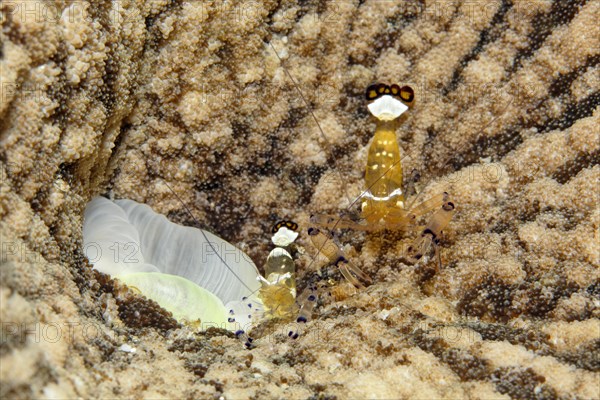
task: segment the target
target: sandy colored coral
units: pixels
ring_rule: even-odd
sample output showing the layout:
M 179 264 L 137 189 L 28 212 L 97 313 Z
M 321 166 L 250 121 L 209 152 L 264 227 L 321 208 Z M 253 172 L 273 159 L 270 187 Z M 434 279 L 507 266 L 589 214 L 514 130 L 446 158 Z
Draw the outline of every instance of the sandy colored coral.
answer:
M 107 2 L 3 1 L 0 6 L 0 247 L 0 398 L 208 398 L 514 398 L 561 397 L 600 398 L 600 321 L 599 96 L 600 1 L 405 2 L 401 1 L 271 2 L 196 2 L 127 0 Z M 203 226 L 246 250 L 260 268 L 269 250 L 269 227 L 281 218 L 296 220 L 305 230 L 311 213 L 336 213 L 351 203 L 361 191 L 367 149 L 374 126 L 366 111 L 362 92 L 373 80 L 413 85 L 418 99 L 398 130 L 405 171 L 419 170 L 419 199 L 444 191 L 450 192 L 458 210 L 441 243 L 442 270 L 435 271 L 433 258 L 411 267 L 401 257 L 412 238 L 393 233 L 370 234 L 340 232 L 340 239 L 354 260 L 376 283 L 360 292 L 343 283 L 323 292 L 311 322 L 297 341 L 287 339 L 288 325 L 272 322 L 256 328 L 257 347 L 249 352 L 223 330 L 199 334 L 178 326 L 154 304 L 124 291 L 107 278 L 92 272 L 81 250 L 82 212 L 87 202 L 98 193 L 145 202 L 177 223 Z M 311 261 L 315 250 L 301 237 L 307 253 L 298 258 L 298 287 L 305 287 L 322 265 Z M 321 270 L 339 279 L 333 268 Z

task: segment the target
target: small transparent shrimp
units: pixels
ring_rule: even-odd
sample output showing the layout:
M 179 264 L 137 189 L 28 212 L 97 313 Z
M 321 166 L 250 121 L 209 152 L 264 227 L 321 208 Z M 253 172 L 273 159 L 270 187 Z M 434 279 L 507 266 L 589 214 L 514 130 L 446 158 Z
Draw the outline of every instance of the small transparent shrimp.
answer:
M 261 283 L 258 296 L 261 302 L 261 307 L 256 307 L 250 300 L 246 305 L 251 309 L 255 306 L 253 319 L 276 318 L 286 321 L 290 320 L 297 314 L 296 322 L 304 324 L 310 319 L 317 300 L 317 287 L 313 285 L 307 287 L 300 297 L 296 298 L 295 263 L 290 253 L 290 249 L 298 235 L 298 225 L 291 221 L 281 221 L 274 225 L 272 230 L 273 234 L 272 241 L 277 247 L 270 252 L 264 267 L 266 277 L 258 276 Z M 236 336 L 243 342 L 245 347 L 249 349 L 253 347 L 253 338 L 244 330 L 240 329 L 235 332 Z M 299 330 L 289 330 L 288 336 L 294 339 L 299 338 Z M 231 317 L 229 322 L 235 322 L 236 310 L 230 310 Z M 339 258 L 338 263 L 346 263 Z
M 418 218 L 438 208 L 425 227 L 421 229 L 421 233 L 408 249 L 406 259 L 411 262 L 417 262 L 432 245 L 437 247 L 440 233 L 449 223 L 454 210 L 454 204 L 450 202 L 448 193 L 439 194 L 415 206 L 406 207 L 403 189 L 403 177 L 399 145 L 396 136 L 396 130 L 400 116 L 412 106 L 415 96 L 413 89 L 408 86 L 401 87 L 397 85 L 376 84 L 368 87 L 366 91 L 366 97 L 369 102 L 368 109 L 376 119 L 376 130 L 368 154 L 365 176 L 366 189 L 356 201 L 361 200 L 361 217 L 356 220 L 345 217 L 326 215 L 311 215 L 311 224 L 331 230 L 338 228 L 346 228 L 367 231 L 393 230 L 408 231 L 419 229 L 417 222 Z M 326 244 L 317 249 L 328 258 L 336 252 Z M 358 276 L 365 275 L 358 267 L 350 267 L 351 271 Z M 344 269 L 340 268 L 346 279 L 358 286 L 355 279 L 348 278 L 344 273 Z M 341 254 L 341 249 L 330 239 L 329 244 L 338 248 L 337 254 Z
M 242 310 L 234 309 L 229 310 L 230 315 L 229 322 L 236 323 L 236 315 L 251 312 L 248 319 L 259 320 L 265 318 L 276 318 L 284 320 L 291 320 L 298 310 L 296 302 L 295 264 L 291 253 L 291 247 L 298 236 L 298 225 L 291 221 L 280 221 L 273 226 L 272 231 L 273 235 L 271 239 L 275 247 L 268 255 L 264 268 L 264 277 L 259 275 L 257 279 L 262 283 L 257 296 L 259 301 L 253 301 L 246 298 L 242 299 L 248 303 L 242 303 Z M 243 330 L 239 328 L 235 333 L 248 349 L 252 347 L 253 339 Z M 245 309 L 244 304 L 249 308 Z
M 291 221 L 282 221 L 274 225 L 272 241 L 277 247 L 271 251 L 267 258 L 264 268 L 266 277 L 258 276 L 262 286 L 259 292 L 259 297 L 262 301 L 264 305 L 264 314 L 270 318 L 274 318 L 291 319 L 295 311 L 296 290 L 295 273 L 295 263 L 289 251 L 289 247 L 294 241 L 298 235 L 297 231 L 298 225 Z

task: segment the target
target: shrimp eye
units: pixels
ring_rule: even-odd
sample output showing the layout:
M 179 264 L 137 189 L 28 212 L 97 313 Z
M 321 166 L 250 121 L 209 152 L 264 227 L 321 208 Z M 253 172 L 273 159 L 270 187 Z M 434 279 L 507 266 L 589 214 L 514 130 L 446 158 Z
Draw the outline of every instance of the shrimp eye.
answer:
M 377 92 L 379 96 L 383 95 L 384 94 L 389 93 L 389 86 L 385 84 L 381 83 L 377 85 Z
M 276 233 L 278 231 L 282 224 L 282 222 L 277 222 L 277 223 L 273 225 L 272 229 L 272 233 Z
M 295 222 L 291 221 L 285 221 L 285 224 L 287 228 L 293 231 L 297 231 L 298 226 Z
M 400 90 L 400 98 L 405 101 L 408 102 L 412 102 L 414 99 L 414 90 L 409 86 L 403 86 Z
M 447 202 L 441 207 L 446 211 L 450 211 L 454 210 L 455 207 L 453 203 L 451 202 Z
M 379 96 L 378 91 L 378 84 L 375 84 L 368 86 L 366 92 L 366 99 L 369 100 L 373 100 L 377 98 Z
M 435 239 L 437 235 L 430 229 L 429 228 L 425 229 L 422 235 L 422 236 L 429 235 L 430 235 L 432 239 Z
M 315 228 L 312 228 L 312 227 L 308 229 L 308 234 L 311 236 L 317 235 L 319 232 L 319 230 Z
M 272 233 L 277 233 L 277 231 L 281 228 L 285 226 L 287 228 L 293 231 L 297 231 L 298 226 L 295 222 L 291 221 L 287 221 L 283 220 L 276 223 L 272 228 Z
M 340 263 L 346 263 L 348 262 L 347 259 L 342 256 L 341 256 L 335 261 L 334 265 L 336 265 L 336 266 Z

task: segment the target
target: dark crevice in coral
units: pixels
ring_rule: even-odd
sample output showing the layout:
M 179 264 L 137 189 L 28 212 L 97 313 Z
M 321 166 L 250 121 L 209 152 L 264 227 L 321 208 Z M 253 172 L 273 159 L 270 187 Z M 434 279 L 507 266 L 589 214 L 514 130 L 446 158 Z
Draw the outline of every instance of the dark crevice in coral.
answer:
M 36 192 L 33 199 L 30 201 L 31 207 L 35 214 L 39 215 L 43 212 L 46 205 L 47 205 L 46 201 L 49 194 L 49 188 L 45 186 L 41 186 Z
M 275 166 L 283 164 L 277 163 L 277 157 L 273 154 L 268 152 L 256 154 L 256 158 L 253 163 L 247 164 L 239 168 L 234 169 L 234 176 L 246 175 L 252 180 L 258 180 L 265 177 L 275 176 L 282 171 Z
M 513 285 L 504 283 L 493 277 L 489 277 L 481 284 L 465 292 L 457 306 L 458 311 L 463 315 L 487 319 L 494 322 L 504 323 L 521 315 L 538 318 L 543 318 L 555 309 L 560 299 L 569 297 L 574 293 L 580 290 L 578 286 L 559 277 L 553 286 L 542 285 L 538 283 L 539 278 L 536 274 L 535 266 L 530 266 L 527 277 L 525 282 Z
M 103 361 L 113 361 L 113 355 L 115 354 L 116 348 L 115 344 L 111 341 L 103 340 L 99 337 L 93 337 L 90 341 L 93 346 L 101 353 L 101 357 Z M 89 369 L 94 367 L 90 362 Z
M 287 118 L 285 118 L 279 126 L 277 130 L 284 129 L 295 130 L 300 122 L 306 118 L 314 108 L 314 104 L 305 104 L 302 99 L 298 92 L 293 83 L 291 83 L 294 95 L 292 95 L 289 101 L 292 102 L 297 102 L 297 104 L 301 103 L 300 107 L 293 107 L 293 105 L 290 105 Z
M 145 27 L 147 32 L 150 32 L 154 39 L 162 40 L 163 36 L 160 32 L 160 26 L 157 26 L 156 22 L 166 15 L 176 15 L 182 10 L 186 3 L 175 0 L 170 0 L 162 7 L 161 11 L 155 14 L 149 15 L 144 18 Z
M 274 7 L 268 11 L 268 13 L 265 18 L 265 22 L 268 27 L 267 32 L 268 34 L 265 39 L 265 42 L 269 42 L 272 41 L 273 36 L 273 32 L 275 32 L 273 25 L 274 24 L 273 17 L 279 12 L 283 12 L 283 10 L 279 7 Z
M 212 179 L 214 180 L 206 181 L 201 181 L 197 183 L 194 187 L 197 191 L 202 192 L 208 192 L 218 190 L 222 188 L 224 183 L 221 179 Z
M 513 6 L 512 0 L 502 0 L 502 3 L 490 22 L 489 27 L 480 32 L 480 37 L 478 42 L 474 47 L 459 63 L 457 68 L 455 69 L 451 80 L 441 91 L 442 96 L 446 96 L 450 92 L 455 90 L 461 81 L 463 69 L 484 50 L 485 46 L 497 40 L 504 32 L 505 21 L 506 15 Z
M 209 341 L 210 338 L 220 336 L 235 337 L 234 334 L 225 330 L 211 327 L 205 331 L 197 334 L 193 337 L 187 338 L 178 338 L 168 347 L 168 351 L 179 353 L 179 358 L 184 361 L 184 367 L 198 378 L 202 379 L 212 364 L 223 359 L 226 350 L 223 347 L 216 345 Z M 248 354 L 251 362 L 253 354 Z M 251 366 L 246 363 L 247 367 Z
M 426 265 L 422 265 L 416 270 L 417 282 L 420 288 L 429 295 L 434 295 L 424 286 L 433 279 L 440 269 L 437 258 L 433 257 L 432 256 L 432 260 Z
M 466 350 L 451 347 L 445 340 L 440 337 L 430 336 L 421 329 L 417 329 L 412 336 L 411 341 L 424 351 L 431 353 L 452 369 L 462 381 L 483 380 L 489 377 L 489 365 L 488 361 L 476 357 Z
M 246 141 L 251 131 L 249 126 L 245 123 L 234 119 L 231 123 L 232 133 L 232 137 L 234 141 Z
M 577 14 L 580 8 L 587 3 L 587 0 L 570 0 L 566 1 L 556 0 L 552 4 L 551 9 L 546 13 L 539 13 L 533 17 L 531 24 L 533 30 L 528 37 L 528 42 L 529 46 L 523 49 L 519 50 L 514 59 L 511 71 L 512 74 L 521 67 L 524 60 L 529 59 L 544 43 L 557 26 L 568 24 Z M 527 2 L 523 6 L 521 11 L 526 12 Z
M 263 136 L 265 139 L 265 146 L 256 153 L 251 161 L 233 169 L 233 176 L 248 176 L 250 180 L 257 181 L 265 177 L 276 177 L 280 180 L 285 171 L 278 166 L 287 165 L 290 158 L 288 151 L 289 139 L 292 135 L 288 133 L 293 130 L 281 127 L 285 125 L 285 121 L 276 131 L 270 132 Z M 234 140 L 239 140 L 246 141 L 249 137 L 253 136 L 251 129 L 246 124 L 235 121 L 232 125 Z
M 17 26 L 20 25 L 19 16 L 22 13 L 18 12 L 14 14 L 6 11 L 2 9 L 2 17 L 0 18 L 2 33 L 8 41 L 12 42 L 22 47 L 27 47 L 27 39 L 25 35 L 21 34 L 21 29 L 15 29 L 15 23 L 14 18 L 17 18 Z M 19 11 L 20 6 L 16 6 L 14 11 Z M 22 7 L 26 7 L 23 4 Z
M 0 386 L 0 398 L 5 399 L 12 399 L 25 398 L 34 399 L 37 393 L 34 393 L 34 389 L 30 383 L 32 378 L 31 376 L 28 382 L 19 384 L 7 385 L 8 389 L 4 389 Z
M 503 234 L 507 232 L 511 232 L 514 233 L 516 232 L 516 228 L 513 223 L 510 222 L 505 219 L 501 219 L 494 221 L 493 225 L 489 228 L 489 229 L 491 233 Z
M 97 279 L 94 278 L 95 273 L 85 254 L 84 253 L 85 250 L 78 249 L 73 254 L 71 258 L 74 261 L 70 264 L 73 271 L 73 278 L 79 292 L 82 296 L 92 289 L 95 280 L 101 284 L 95 287 L 96 292 L 106 292 L 105 288 L 109 286 L 103 285 L 102 282 L 105 278 L 108 281 L 107 275 L 96 274 L 98 275 Z M 100 318 L 100 311 L 98 311 L 96 316 Z
M 516 220 L 522 223 L 525 223 L 535 221 L 538 215 L 542 212 L 539 200 L 535 199 L 528 207 L 522 207 L 517 204 L 515 212 L 516 216 Z M 520 243 L 525 250 L 526 244 L 524 242 Z
M 519 315 L 518 311 L 512 308 L 515 287 L 495 280 L 490 276 L 484 283 L 472 289 L 466 291 L 460 300 L 457 306 L 458 311 L 463 315 L 470 316 L 475 316 L 479 318 L 486 318 L 496 322 L 506 323 L 509 320 Z
M 298 364 L 314 365 L 317 360 L 314 352 L 301 348 L 292 348 L 283 355 L 283 361 L 292 367 Z
M 532 368 L 523 369 L 516 367 L 497 368 L 493 373 L 492 380 L 495 384 L 498 391 L 503 394 L 507 394 L 514 399 L 557 399 L 558 395 L 554 389 L 545 383 L 544 377 L 535 373 Z
M 67 99 L 75 97 L 73 95 L 74 89 L 67 81 L 65 70 L 66 61 L 66 56 L 61 56 L 68 53 L 63 42 L 60 42 L 59 49 L 50 60 L 52 62 L 56 65 L 62 66 L 62 72 L 58 78 L 58 82 L 49 86 L 47 94 L 49 98 L 53 100 L 58 106 L 53 112 L 52 118 L 54 122 L 58 124 L 61 132 L 65 131 L 68 123 L 70 122 L 70 113 L 68 109 L 68 104 Z
M 294 23 L 298 23 L 305 15 L 309 13 L 309 11 L 315 9 L 318 5 L 318 1 L 312 0 L 301 0 L 298 5 L 300 6 L 298 10 L 295 15 L 294 22 Z
M 600 296 L 600 279 L 597 279 L 595 282 L 586 288 L 586 291 L 589 295 L 594 297 L 595 298 L 599 298 Z
M 113 56 L 115 50 L 115 46 L 109 46 L 110 49 L 108 53 L 103 75 L 101 79 L 103 83 L 98 93 L 99 99 L 103 104 L 107 114 L 110 116 L 114 110 L 115 104 L 117 98 L 115 85 L 117 85 L 119 73 L 119 67 Z
M 155 15 L 152 15 L 145 17 L 144 22 L 146 30 L 147 31 L 151 31 L 154 26 L 156 22 L 157 16 Z
M 467 166 L 478 162 L 480 158 L 491 157 L 492 161 L 496 161 L 500 160 L 507 154 L 518 147 L 523 141 L 521 134 L 521 129 L 513 128 L 496 135 L 479 137 L 472 145 L 469 149 L 454 156 L 448 164 L 452 167 L 455 172 Z M 436 163 L 432 158 L 431 163 Z M 446 165 L 441 165 L 442 169 Z
M 600 372 L 600 339 L 597 339 L 568 351 L 560 352 L 552 352 L 551 355 L 564 362 L 579 368 L 594 372 Z
M 321 166 L 313 165 L 305 166 L 300 165 L 296 166 L 293 166 L 289 175 L 290 179 L 301 191 L 296 200 L 296 204 L 300 206 L 304 206 L 309 203 L 314 192 L 314 190 L 322 175 L 328 170 L 328 166 Z
M 485 323 L 481 322 L 477 323 L 474 322 L 464 323 L 464 326 L 475 331 L 480 334 L 483 340 L 492 341 L 507 341 L 512 344 L 522 346 L 532 351 L 547 351 L 550 347 L 548 343 L 549 337 L 548 335 L 532 327 L 529 329 L 511 327 L 507 325 L 501 324 Z
M 395 43 L 402 31 L 410 23 L 418 17 L 422 12 L 422 10 L 425 6 L 418 6 L 418 11 L 413 13 L 410 9 L 408 13 L 402 12 L 407 10 L 400 10 L 401 12 L 386 18 L 386 27 L 373 38 L 371 52 L 375 54 L 381 54 L 384 49 L 395 48 Z M 372 69 L 377 62 L 377 57 L 371 57 L 365 66 L 366 66 Z M 408 4 L 412 5 L 413 2 L 403 2 L 398 3 L 398 7 L 403 8 Z
M 588 70 L 597 66 L 600 60 L 600 55 L 595 55 L 587 58 L 583 65 L 580 66 L 569 72 L 562 74 L 551 83 L 549 90 L 549 96 L 554 97 L 559 97 L 571 95 L 571 86 L 575 80 Z
M 250 204 L 239 202 L 230 198 L 228 194 L 221 191 L 213 190 L 209 192 L 204 192 L 209 203 L 219 204 L 218 213 L 213 210 L 208 210 L 205 215 L 205 219 L 202 223 L 206 226 L 197 227 L 201 229 L 206 229 L 212 232 L 228 241 L 233 242 L 240 240 L 240 226 L 244 224 L 250 211 Z M 188 215 L 186 225 L 193 224 L 193 226 L 197 225 L 196 221 L 189 221 Z M 233 185 L 228 185 L 229 179 L 223 183 L 232 189 Z M 179 214 L 186 219 L 187 212 Z
M 591 168 L 595 165 L 600 164 L 600 151 L 597 150 L 592 153 L 579 153 L 575 159 L 569 161 L 561 166 L 553 173 L 552 178 L 563 185 L 579 174 L 582 170 Z
M 558 129 L 563 130 L 572 126 L 577 120 L 591 116 L 596 108 L 600 105 L 600 92 L 596 92 L 576 103 L 572 102 L 566 104 L 564 112 L 558 117 L 546 122 L 542 125 L 537 125 L 536 128 L 541 132 L 547 132 Z
M 310 389 L 315 393 L 311 396 L 306 399 L 308 400 L 338 400 L 337 396 L 333 395 L 330 395 L 326 394 L 327 387 L 326 385 L 317 383 L 318 384 L 313 384 L 309 385 Z
M 482 380 L 488 378 L 489 374 L 488 369 L 489 365 L 488 361 L 477 357 L 464 350 L 453 348 L 448 350 L 441 356 L 441 360 L 447 364 L 459 377 L 461 381 Z
M 336 13 L 339 13 L 339 8 L 340 4 L 335 2 L 325 2 L 316 0 L 313 5 L 312 3 L 310 8 L 314 8 L 320 20 L 326 23 L 328 20 L 332 20 L 333 17 L 335 17 Z
M 72 188 L 74 184 L 74 177 L 76 165 L 72 163 L 66 163 L 62 162 L 56 170 L 55 167 L 50 167 L 36 171 L 37 177 L 40 181 L 48 183 L 51 186 L 41 186 L 37 191 L 34 197 L 30 202 L 33 211 L 38 214 L 42 214 L 48 205 L 48 196 L 54 191 L 62 192 L 63 191 L 62 187 L 52 187 L 52 185 L 57 185 L 57 180 L 61 179 L 67 182 Z M 50 231 L 51 236 L 54 237 L 57 226 L 53 225 L 48 227 Z M 54 223 L 61 224 L 60 220 Z
M 113 149 L 114 149 L 109 158 L 107 165 L 111 165 L 114 161 L 120 154 L 119 150 L 124 139 L 128 133 L 132 129 L 132 125 L 124 121 L 119 128 L 119 132 L 114 140 L 114 145 Z M 113 173 L 113 179 L 110 180 L 106 188 L 107 190 L 111 190 L 114 178 L 120 175 L 120 169 L 118 166 Z
M 367 121 L 371 121 L 371 116 L 365 104 L 364 97 L 365 88 L 355 89 L 353 85 L 345 84 L 343 91 L 345 93 L 340 104 L 340 107 L 346 115 L 353 115 L 355 123 L 343 127 L 347 133 L 346 137 L 364 147 L 373 136 L 375 123 L 370 129 L 365 129 Z M 356 148 L 345 145 L 346 152 L 350 154 L 356 150 Z
M 525 290 L 528 301 L 523 310 L 529 316 L 542 318 L 544 317 L 556 308 L 559 300 L 564 297 L 568 297 L 578 289 L 573 287 L 568 287 L 561 285 L 554 287 L 543 286 L 537 287 L 534 282 L 530 287 Z

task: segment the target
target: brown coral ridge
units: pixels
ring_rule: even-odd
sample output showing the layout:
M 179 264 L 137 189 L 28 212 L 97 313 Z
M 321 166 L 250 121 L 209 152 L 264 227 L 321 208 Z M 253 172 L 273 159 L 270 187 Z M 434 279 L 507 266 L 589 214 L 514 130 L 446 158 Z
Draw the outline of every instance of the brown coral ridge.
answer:
M 598 398 L 600 239 L 598 203 L 600 102 L 598 1 L 401 2 L 361 1 L 323 2 L 187 2 L 162 0 L 147 2 L 0 2 L 0 250 L 0 397 L 27 398 L 197 397 L 256 398 L 468 398 L 531 397 Z M 161 310 L 135 296 L 121 304 L 119 286 L 88 269 L 79 251 L 84 204 L 100 192 L 145 203 L 180 223 L 194 224 L 165 181 L 210 230 L 245 249 L 259 266 L 269 252 L 269 228 L 282 217 L 306 225 L 312 213 L 330 214 L 345 208 L 362 189 L 366 150 L 374 129 L 363 102 L 364 88 L 374 81 L 401 82 L 415 88 L 415 106 L 397 132 L 405 171 L 419 170 L 421 196 L 449 191 L 460 210 L 445 233 L 441 247 L 442 270 L 435 272 L 426 265 L 406 266 L 400 258 L 411 238 L 343 232 L 340 237 L 354 261 L 376 281 L 362 292 L 340 284 L 330 288 L 331 296 L 322 296 L 305 333 L 295 342 L 288 341 L 275 322 L 259 326 L 256 348 L 249 352 L 223 331 L 199 334 L 174 324 Z M 298 257 L 299 287 L 313 281 L 317 268 L 307 255 Z M 286 66 L 309 102 L 308 108 L 281 66 Z M 315 125 L 311 110 L 324 128 L 325 139 Z

